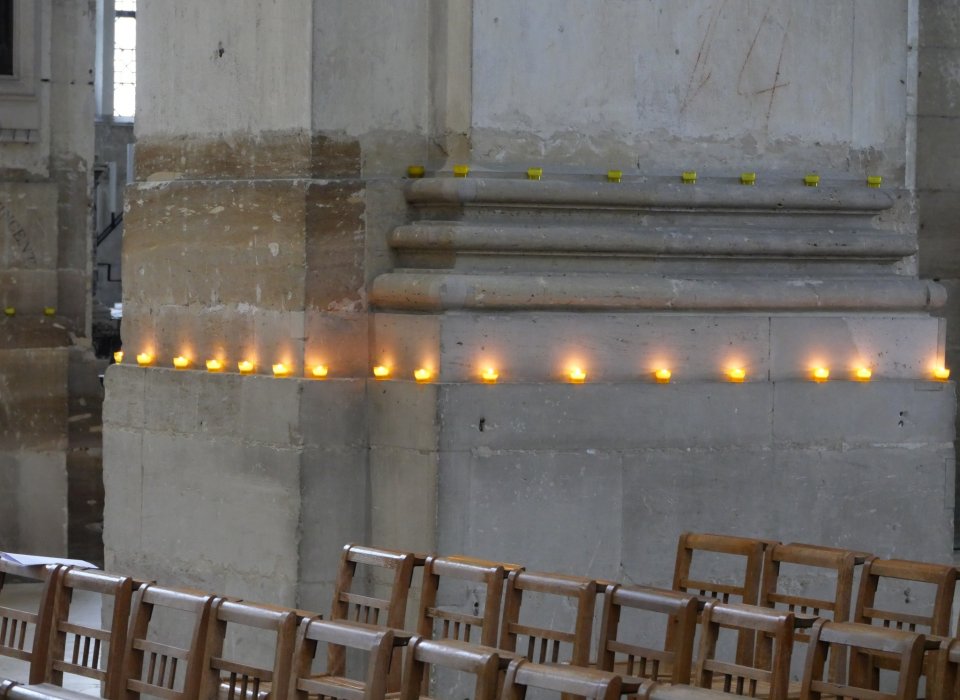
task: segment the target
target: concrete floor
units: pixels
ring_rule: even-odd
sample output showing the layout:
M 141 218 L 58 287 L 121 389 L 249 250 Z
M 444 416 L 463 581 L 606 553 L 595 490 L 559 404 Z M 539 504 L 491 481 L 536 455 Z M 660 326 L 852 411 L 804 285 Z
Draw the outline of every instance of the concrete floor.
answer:
M 39 604 L 41 591 L 41 584 L 7 584 L 0 593 L 0 606 L 37 612 Z M 98 595 L 77 591 L 71 605 L 71 620 L 80 624 L 100 625 L 100 599 Z M 0 656 L 0 677 L 26 682 L 29 675 L 29 665 L 25 662 Z M 100 696 L 100 682 L 79 676 L 65 674 L 63 684 L 66 688 L 94 696 Z M 68 636 L 67 655 L 71 653 L 72 643 Z M 31 641 L 27 639 L 28 647 Z

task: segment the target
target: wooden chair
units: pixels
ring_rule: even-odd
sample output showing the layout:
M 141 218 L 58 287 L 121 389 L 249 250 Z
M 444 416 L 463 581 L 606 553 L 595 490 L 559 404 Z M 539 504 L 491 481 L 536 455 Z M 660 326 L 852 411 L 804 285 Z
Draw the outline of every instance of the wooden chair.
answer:
M 219 697 L 224 700 L 263 700 L 267 698 L 286 700 L 300 615 L 290 609 L 220 599 L 214 604 L 204 656 L 208 661 L 203 674 L 200 697 L 214 700 Z M 273 663 L 270 667 L 258 666 L 248 662 L 225 658 L 224 643 L 228 630 L 238 627 L 254 628 L 275 634 Z
M 723 535 L 687 532 L 679 537 L 672 589 L 676 591 L 692 593 L 704 600 L 716 599 L 723 603 L 737 603 L 756 605 L 758 601 L 764 552 L 765 548 L 773 543 L 761 540 Z M 734 583 L 725 583 L 694 578 L 691 574 L 694 557 L 696 552 L 717 554 L 742 560 L 743 573 Z M 739 636 L 737 650 L 737 663 L 744 665 L 751 663 L 754 651 L 754 636 L 745 632 Z M 668 644 L 673 644 L 672 638 L 668 636 Z
M 765 550 L 759 606 L 777 609 L 785 608 L 799 617 L 823 618 L 838 622 L 850 621 L 854 575 L 856 566 L 864 563 L 869 555 L 840 549 L 792 543 L 788 544 L 775 544 Z M 835 584 L 830 598 L 814 598 L 785 591 L 780 589 L 781 568 L 784 564 L 827 573 L 835 577 Z M 772 659 L 773 640 L 768 636 L 760 634 L 757 644 L 757 664 L 762 667 L 768 667 Z M 836 654 L 831 661 L 830 679 L 841 683 L 845 677 L 845 660 L 842 654 Z M 794 640 L 806 643 L 810 638 L 803 629 L 795 629 Z
M 47 685 L 43 686 L 22 685 L 11 681 L 0 681 L 0 699 L 5 698 L 12 700 L 91 700 L 93 696 L 79 692 Z
M 132 578 L 90 570 L 63 568 L 55 579 L 50 640 L 43 664 L 37 664 L 31 669 L 30 684 L 55 695 L 62 689 L 64 673 L 101 681 L 103 698 L 115 699 L 121 697 L 123 663 L 134 585 Z M 112 614 L 108 625 L 85 625 L 71 620 L 70 613 L 75 591 L 99 594 L 102 601 L 112 603 Z
M 506 672 L 501 698 L 505 700 L 524 700 L 527 690 L 531 688 L 559 693 L 566 697 L 575 696 L 595 700 L 617 700 L 621 694 L 621 679 L 619 675 L 593 669 L 532 663 L 524 660 L 515 660 L 509 666 Z
M 203 669 L 206 664 L 203 657 L 214 597 L 199 591 L 166 588 L 156 585 L 147 584 L 140 587 L 134 597 L 132 617 L 129 628 L 123 666 L 122 696 L 129 700 L 139 698 L 141 693 L 170 699 L 192 700 L 199 697 Z M 189 642 L 185 647 L 150 639 L 151 633 L 165 618 L 168 625 L 172 623 L 181 628 L 183 622 L 189 621 Z M 166 614 L 156 615 L 161 611 Z
M 705 606 L 702 617 L 700 642 L 694 674 L 694 684 L 704 688 L 718 689 L 739 696 L 768 697 L 772 700 L 787 700 L 794 635 L 795 618 L 792 612 L 772 610 L 755 606 L 735 605 L 726 605 L 712 601 Z M 756 664 L 725 661 L 717 658 L 717 645 L 722 629 L 736 630 L 738 637 L 745 631 L 752 634 L 766 635 L 772 642 L 769 662 L 763 666 Z
M 865 564 L 853 617 L 854 622 L 948 638 L 953 599 L 958 575 L 956 567 L 912 561 L 872 559 Z M 878 607 L 876 600 L 878 591 L 886 579 L 902 587 L 904 583 L 926 584 L 932 587 L 933 602 L 925 611 L 917 610 L 915 604 L 905 609 L 890 609 Z M 922 675 L 926 675 L 928 687 L 939 689 L 937 674 L 942 664 L 941 645 L 932 640 L 927 646 L 927 652 L 922 669 Z M 898 662 L 894 655 L 879 652 L 870 655 L 871 663 L 869 671 L 871 687 L 876 687 L 879 682 L 879 668 L 892 669 Z
M 718 690 L 702 688 L 694 686 L 676 685 L 667 685 L 655 684 L 646 690 L 646 694 L 641 696 L 639 700 L 739 700 L 740 696 Z
M 417 634 L 426 639 L 451 639 L 477 643 L 489 647 L 496 647 L 506 571 L 499 563 L 439 557 L 427 557 L 424 567 Z M 449 606 L 438 605 L 437 600 L 441 581 L 450 579 L 482 588 L 473 604 L 473 615 Z
M 590 643 L 597 588 L 596 581 L 580 577 L 522 571 L 514 571 L 509 573 L 498 648 L 519 654 L 529 661 L 541 663 L 568 663 L 575 666 L 586 667 L 590 662 Z M 572 628 L 558 629 L 520 621 L 524 592 L 538 593 L 565 599 L 574 605 L 574 618 Z M 523 648 L 518 650 L 520 636 L 527 638 Z M 570 646 L 569 654 L 561 655 L 561 646 Z
M 16 659 L 30 665 L 24 675 L 25 679 L 33 675 L 36 669 L 44 667 L 49 647 L 55 590 L 62 567 L 50 565 L 44 566 L 24 566 L 0 559 L 0 591 L 3 590 L 7 576 L 15 576 L 43 583 L 37 611 L 21 609 L 0 605 L 0 656 Z M 28 647 L 27 639 L 33 639 Z
M 840 623 L 818 620 L 812 627 L 802 683 L 801 697 L 805 700 L 819 700 L 823 697 L 848 698 L 852 700 L 916 700 L 924 650 L 924 635 L 851 623 Z M 872 655 L 881 652 L 892 660 L 891 669 L 897 672 L 896 691 L 892 693 L 881 692 L 873 687 L 865 687 L 854 679 L 867 677 Z M 836 683 L 827 678 L 828 657 L 839 649 L 844 650 L 850 657 L 851 670 L 849 683 Z
M 498 696 L 501 661 L 496 649 L 468 644 L 457 640 L 447 640 L 437 641 L 416 637 L 410 643 L 407 649 L 402 688 L 399 700 L 416 700 L 429 697 L 426 692 L 429 682 L 429 668 L 432 666 L 472 675 L 476 677 L 472 696 L 473 700 L 496 700 Z
M 387 691 L 388 675 L 394 644 L 394 634 L 393 629 L 352 622 L 326 621 L 314 618 L 302 620 L 298 633 L 288 694 L 289 700 L 306 700 L 313 697 L 336 698 L 340 700 L 383 700 Z M 367 653 L 366 670 L 363 681 L 346 677 L 343 672 L 335 673 L 330 671 L 317 675 L 312 672 L 312 666 L 320 643 L 345 649 L 355 649 Z
M 624 586 L 612 584 L 605 589 L 602 619 L 597 650 L 597 665 L 600 670 L 616 672 L 631 679 L 645 678 L 654 680 L 661 679 L 680 684 L 689 683 L 690 678 L 693 648 L 697 622 L 699 601 L 695 596 L 652 588 Z M 650 647 L 625 641 L 621 637 L 621 631 L 637 630 L 649 624 L 648 614 L 666 617 L 664 642 L 661 647 Z M 626 611 L 640 612 L 644 618 L 621 628 L 622 615 Z
M 960 697 L 960 638 L 947 642 L 946 652 L 942 656 L 942 664 L 939 676 L 941 684 L 941 696 L 946 697 L 956 698 Z

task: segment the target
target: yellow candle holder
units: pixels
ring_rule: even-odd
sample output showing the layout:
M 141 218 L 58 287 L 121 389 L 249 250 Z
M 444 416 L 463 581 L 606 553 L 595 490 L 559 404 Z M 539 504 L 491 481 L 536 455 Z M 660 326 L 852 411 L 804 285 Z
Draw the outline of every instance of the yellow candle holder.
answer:
M 6 316 L 11 317 L 15 315 L 16 313 L 16 309 L 12 306 L 7 306 L 9 307 L 5 307 L 4 312 Z
M 222 361 L 218 359 L 214 358 L 206 360 L 205 365 L 208 372 L 212 372 L 214 373 L 223 371 L 224 366 Z
M 812 187 L 818 187 L 820 182 L 820 176 L 815 174 L 806 174 L 803 181 L 805 186 Z
M 320 379 L 325 379 L 328 375 L 328 366 L 320 364 L 314 366 L 311 371 L 311 375 L 315 378 Z
M 188 368 L 190 364 L 190 360 L 184 356 L 178 356 L 173 358 L 172 363 L 175 369 L 182 370 Z
M 543 172 L 543 167 L 532 167 L 527 169 L 526 173 L 529 180 L 541 180 Z
M 745 172 L 740 174 L 740 183 L 743 185 L 755 185 L 757 180 L 757 174 L 754 172 Z
M 121 350 L 113 352 L 113 358 L 115 363 L 118 364 L 122 363 L 123 358 L 125 353 Z
M 372 373 L 375 378 L 379 380 L 383 380 L 388 378 L 390 374 L 390 368 L 383 365 L 379 365 L 372 368 Z
M 571 367 L 568 371 L 568 381 L 571 383 L 580 384 L 585 382 L 587 374 L 581 367 Z
M 940 366 L 933 369 L 933 374 L 934 378 L 941 381 L 945 381 L 949 379 L 950 375 L 950 369 Z
M 139 353 L 136 357 L 138 365 L 141 366 L 149 366 L 153 364 L 154 359 L 152 353 L 142 352 L 144 353 Z
M 868 176 L 866 180 L 867 186 L 871 188 L 880 188 L 883 180 L 882 176 Z
M 818 383 L 827 381 L 829 378 L 830 372 L 828 368 L 824 367 L 817 367 L 812 370 L 812 374 L 811 374 L 813 381 L 818 382 Z
M 621 183 L 623 174 L 621 170 L 608 170 L 606 176 L 608 182 L 615 183 Z
M 671 370 L 665 368 L 661 368 L 654 371 L 654 376 L 657 383 L 665 384 L 671 381 L 672 374 Z
M 727 370 L 727 376 L 729 381 L 735 383 L 744 383 L 746 376 L 746 372 L 744 368 L 739 367 L 735 367 Z
M 432 370 L 425 368 L 420 368 L 415 370 L 413 374 L 415 379 L 418 383 L 425 383 L 430 381 L 433 375 Z
M 251 374 L 255 371 L 256 367 L 252 361 L 247 360 L 239 361 L 237 365 L 238 371 L 241 375 L 247 375 Z
M 854 380 L 859 381 L 865 382 L 870 380 L 872 376 L 872 371 L 870 368 L 863 366 L 857 368 L 854 372 Z
M 498 381 L 499 375 L 497 371 L 492 367 L 488 367 L 481 373 L 481 378 L 484 383 L 493 384 Z
M 696 171 L 685 171 L 681 173 L 681 181 L 685 184 L 695 184 L 697 181 L 697 175 Z
M 470 171 L 470 167 L 467 165 L 454 165 L 453 171 L 454 177 L 461 178 L 466 178 Z
M 286 364 L 282 362 L 272 364 L 272 371 L 274 376 L 279 378 L 288 376 L 290 373 L 290 367 Z
M 416 179 L 423 178 L 425 174 L 425 167 L 422 165 L 410 165 L 407 169 L 407 173 L 408 177 Z
M 43 312 L 45 316 L 51 317 L 55 315 L 56 311 L 55 307 L 44 307 Z

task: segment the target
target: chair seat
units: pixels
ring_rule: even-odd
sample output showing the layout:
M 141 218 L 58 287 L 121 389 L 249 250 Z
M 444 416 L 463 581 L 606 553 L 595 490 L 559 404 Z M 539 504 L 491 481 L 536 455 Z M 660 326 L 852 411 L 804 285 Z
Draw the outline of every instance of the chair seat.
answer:
M 20 698 L 27 700 L 31 698 L 56 698 L 64 700 L 89 700 L 99 696 L 94 696 L 67 689 L 52 684 L 44 683 L 43 684 L 25 685 L 17 685 L 11 693 L 11 697 Z

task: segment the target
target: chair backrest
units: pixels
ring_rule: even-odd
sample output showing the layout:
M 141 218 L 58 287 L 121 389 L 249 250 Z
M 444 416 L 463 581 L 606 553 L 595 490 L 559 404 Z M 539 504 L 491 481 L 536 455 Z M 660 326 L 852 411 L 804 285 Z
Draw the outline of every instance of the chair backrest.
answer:
M 720 691 L 692 686 L 656 684 L 647 689 L 646 695 L 642 695 L 640 700 L 736 700 L 738 696 Z
M 319 696 L 341 700 L 383 700 L 386 692 L 393 645 L 393 629 L 352 622 L 305 619 L 300 623 L 289 686 L 289 700 L 306 700 L 311 697 Z M 356 649 L 367 653 L 367 663 L 363 681 L 344 677 L 342 673 L 327 672 L 319 675 L 312 673 L 312 666 L 320 643 L 345 649 Z
M 943 687 L 944 697 L 960 697 L 960 639 L 955 639 L 949 645 L 945 655 L 943 667 Z
M 454 640 L 435 641 L 415 636 L 407 647 L 402 689 L 399 700 L 417 700 L 428 697 L 424 691 L 429 681 L 429 670 L 431 666 L 474 675 L 476 679 L 472 696 L 473 700 L 496 700 L 499 687 L 499 657 L 496 649 L 473 645 Z
M 948 637 L 954 592 L 957 580 L 957 569 L 952 566 L 901 560 L 872 559 L 867 561 L 862 572 L 860 589 L 852 621 L 859 623 Z M 893 579 L 899 582 L 925 583 L 933 586 L 933 601 L 925 613 L 918 610 L 914 600 L 908 611 L 877 607 L 876 600 L 878 589 L 884 579 Z
M 402 629 L 404 625 L 407 600 L 417 556 L 412 553 L 354 545 L 346 545 L 342 552 L 331 613 L 331 620 L 349 620 L 362 623 Z M 365 565 L 392 572 L 388 596 L 383 598 L 357 592 L 355 577 L 358 564 Z
M 31 669 L 30 682 L 34 684 L 47 683 L 63 685 L 63 673 L 77 675 L 101 681 L 105 698 L 116 698 L 120 697 L 127 629 L 135 584 L 131 578 L 88 570 L 64 568 L 55 579 L 49 652 L 45 656 L 45 662 Z M 103 602 L 110 601 L 113 613 L 108 624 L 85 624 L 71 618 L 70 612 L 75 591 L 99 594 Z
M 864 562 L 864 555 L 853 551 L 793 543 L 772 545 L 765 552 L 759 606 L 787 610 L 796 614 L 823 618 L 838 622 L 850 621 L 855 566 Z M 815 598 L 791 592 L 780 586 L 781 564 L 792 567 L 802 567 L 803 574 L 819 574 L 826 573 L 836 578 L 830 598 Z M 757 645 L 758 665 L 765 666 L 771 661 L 772 639 L 766 635 L 759 635 Z M 832 661 L 831 674 L 833 680 L 842 681 L 845 675 L 843 655 L 837 654 Z M 795 633 L 795 641 L 808 641 L 809 636 L 798 628 Z
M 200 697 L 214 699 L 219 697 L 228 700 L 246 700 L 250 698 L 258 698 L 269 690 L 271 698 L 286 699 L 298 626 L 300 617 L 295 611 L 283 608 L 219 599 L 214 605 L 204 656 L 208 661 L 204 670 Z M 224 643 L 229 629 L 239 627 L 253 628 L 275 633 L 274 658 L 271 666 L 256 665 L 247 659 L 227 658 L 224 652 Z
M 36 611 L 0 605 L 0 656 L 16 659 L 30 664 L 30 669 L 42 667 L 45 663 L 49 645 L 55 590 L 57 579 L 63 568 L 59 566 L 24 566 L 0 559 L 0 591 L 3 590 L 7 576 L 15 576 L 42 582 L 40 601 Z
M 510 664 L 506 672 L 501 696 L 503 700 L 524 700 L 527 690 L 531 688 L 563 694 L 565 697 L 577 696 L 593 700 L 616 700 L 621 696 L 622 680 L 618 674 L 593 669 L 532 663 L 524 660 L 516 660 Z
M 500 627 L 499 649 L 518 653 L 529 661 L 548 663 L 568 662 L 575 666 L 587 666 L 589 662 L 591 633 L 597 590 L 597 582 L 587 578 L 523 571 L 514 571 L 509 573 L 502 621 Z M 527 621 L 521 621 L 522 603 L 525 591 L 555 596 L 573 603 L 574 617 L 572 626 L 562 629 L 534 624 Z M 561 655 L 561 646 L 569 645 L 569 654 Z M 521 645 L 519 640 L 522 636 L 526 641 Z
M 806 700 L 820 700 L 822 696 L 848 698 L 852 700 L 915 700 L 922 666 L 925 635 L 852 623 L 840 623 L 818 620 L 811 631 L 800 696 Z M 873 682 L 862 682 L 870 677 L 867 667 L 870 663 L 870 652 L 882 652 L 894 658 L 893 670 L 897 673 L 896 690 L 892 693 L 881 692 L 871 687 Z M 825 677 L 828 657 L 840 648 L 851 655 L 850 681 L 843 683 L 834 682 Z
M 789 683 L 794 633 L 794 613 L 772 610 L 755 606 L 729 605 L 710 601 L 703 610 L 700 642 L 694 674 L 694 684 L 704 688 L 722 688 L 724 692 L 756 698 L 758 690 L 768 690 L 770 700 L 786 700 Z M 728 661 L 717 658 L 717 644 L 721 629 L 735 630 L 739 636 L 743 632 L 765 635 L 772 640 L 772 652 L 769 665 L 761 667 L 751 662 Z
M 692 593 L 705 600 L 716 599 L 723 603 L 731 602 L 752 605 L 758 604 L 764 552 L 767 546 L 774 543 L 756 539 L 714 534 L 686 532 L 679 537 L 672 588 L 676 591 Z M 692 577 L 691 573 L 695 552 L 733 557 L 743 568 L 743 573 L 733 582 L 724 583 Z M 738 641 L 737 662 L 743 664 L 751 663 L 754 651 L 754 636 L 747 634 L 741 634 Z
M 493 647 L 497 644 L 501 605 L 506 574 L 503 566 L 494 562 L 482 562 L 478 560 L 452 559 L 443 557 L 429 557 L 425 560 L 417 634 L 428 639 L 453 639 Z M 470 584 L 481 589 L 472 601 L 463 600 L 460 610 L 451 605 L 438 605 L 437 600 L 441 583 L 448 580 Z M 463 612 L 462 604 L 474 606 L 472 612 Z
M 598 643 L 597 664 L 599 669 L 613 672 L 621 661 L 625 661 L 622 672 L 633 677 L 657 679 L 663 670 L 670 669 L 670 682 L 684 684 L 689 682 L 699 603 L 697 596 L 645 587 L 636 587 L 611 584 L 606 589 L 604 596 L 603 613 Z M 671 642 L 668 647 L 666 634 L 661 645 L 653 647 L 625 641 L 621 632 L 638 632 L 634 625 L 620 626 L 625 609 L 665 616 L 665 628 Z M 649 625 L 645 615 L 638 625 Z
M 181 698 L 185 700 L 199 697 L 201 679 L 205 661 L 203 657 L 214 596 L 198 591 L 168 588 L 147 584 L 140 587 L 134 596 L 133 611 L 127 636 L 122 679 L 123 695 L 130 700 L 138 698 L 141 693 L 172 699 Z M 157 627 L 172 624 L 180 633 L 185 632 L 189 640 L 186 646 L 162 642 L 150 638 Z M 167 614 L 156 615 L 160 611 Z

